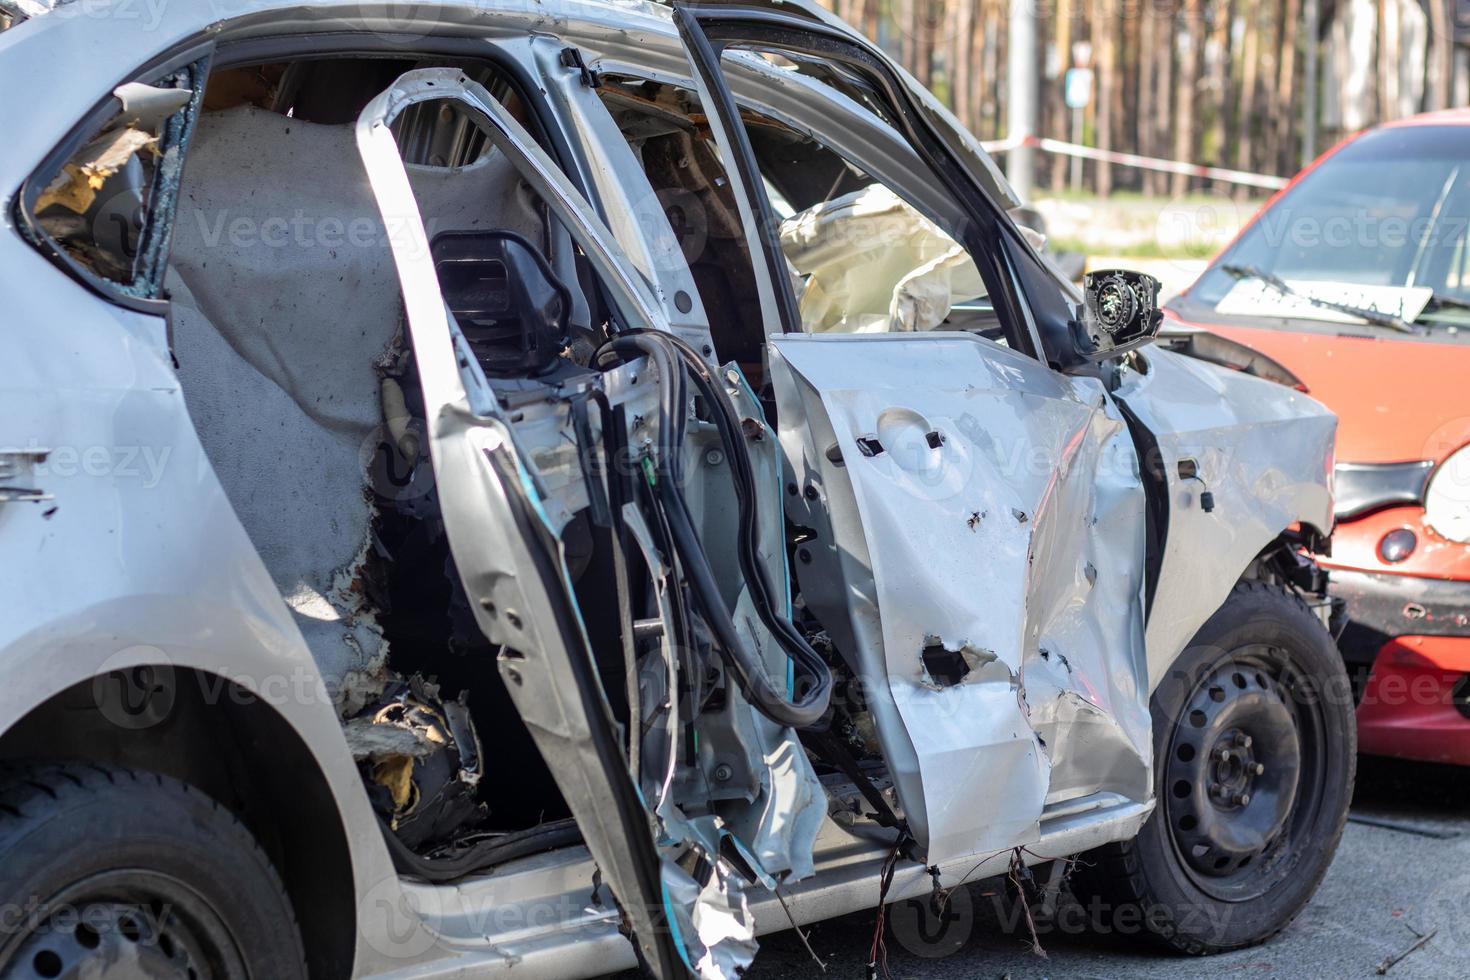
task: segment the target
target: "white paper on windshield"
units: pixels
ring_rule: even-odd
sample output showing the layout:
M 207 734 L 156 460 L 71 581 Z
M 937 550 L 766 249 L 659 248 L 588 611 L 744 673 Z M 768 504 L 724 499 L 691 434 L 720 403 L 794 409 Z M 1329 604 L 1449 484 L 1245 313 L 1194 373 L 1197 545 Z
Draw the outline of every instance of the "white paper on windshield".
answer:
M 1286 295 L 1262 280 L 1246 278 L 1238 281 L 1217 305 L 1216 311 L 1223 314 L 1296 318 L 1342 323 L 1361 323 L 1361 318 L 1315 305 L 1308 298 L 1356 307 L 1411 322 L 1421 313 L 1434 292 L 1428 287 L 1404 287 L 1356 284 L 1315 280 L 1285 280 L 1288 287 L 1302 295 Z

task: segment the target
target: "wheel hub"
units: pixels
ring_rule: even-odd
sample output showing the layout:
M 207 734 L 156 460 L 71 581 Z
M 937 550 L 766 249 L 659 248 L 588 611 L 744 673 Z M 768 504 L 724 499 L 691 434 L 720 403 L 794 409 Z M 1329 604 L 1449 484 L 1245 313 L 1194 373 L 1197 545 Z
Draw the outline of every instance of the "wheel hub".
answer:
M 1255 758 L 1254 737 L 1238 729 L 1232 729 L 1219 737 L 1210 752 L 1206 777 L 1209 799 L 1224 810 L 1249 806 L 1256 778 L 1265 775 L 1265 763 Z
M 1289 695 L 1265 669 L 1239 663 L 1226 663 L 1195 689 L 1172 736 L 1166 768 L 1166 814 L 1174 841 L 1189 869 L 1207 886 L 1224 886 L 1262 869 L 1281 842 L 1295 802 L 1301 763 L 1301 748 Z

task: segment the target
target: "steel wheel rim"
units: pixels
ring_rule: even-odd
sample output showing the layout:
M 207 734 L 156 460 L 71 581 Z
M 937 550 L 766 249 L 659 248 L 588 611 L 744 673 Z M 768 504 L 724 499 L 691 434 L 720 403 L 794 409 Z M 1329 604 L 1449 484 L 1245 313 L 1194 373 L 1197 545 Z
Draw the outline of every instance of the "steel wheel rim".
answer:
M 0 970 L 0 980 L 63 980 L 77 976 L 103 980 L 204 980 L 246 977 L 245 965 L 226 925 L 197 891 L 168 875 L 139 869 L 105 872 L 69 886 L 39 908 L 40 912 L 22 925 L 22 934 Z
M 1185 874 L 1202 892 L 1222 901 L 1246 902 L 1265 894 L 1287 877 L 1296 862 L 1297 845 L 1306 843 L 1321 807 L 1326 783 L 1326 725 L 1323 702 L 1315 684 L 1294 667 L 1285 650 L 1271 645 L 1248 645 L 1235 649 L 1215 663 L 1186 696 L 1160 765 L 1164 776 L 1159 796 L 1170 839 Z

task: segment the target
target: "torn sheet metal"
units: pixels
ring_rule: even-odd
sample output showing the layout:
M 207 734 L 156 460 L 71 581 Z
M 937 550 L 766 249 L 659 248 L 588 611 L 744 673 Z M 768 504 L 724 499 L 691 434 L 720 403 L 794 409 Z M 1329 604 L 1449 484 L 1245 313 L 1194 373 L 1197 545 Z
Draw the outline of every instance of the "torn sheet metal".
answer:
M 804 546 L 802 592 L 841 650 L 852 652 L 910 826 L 932 861 L 1034 841 L 1052 786 L 1052 757 L 1067 758 L 1073 728 L 1036 707 L 1025 671 L 1045 641 L 1076 661 L 1076 670 L 1054 679 L 1093 705 L 1111 734 L 1100 760 L 1134 773 L 1146 751 L 1139 724 L 1147 697 L 1126 651 L 1141 637 L 1141 582 L 1127 567 L 1143 565 L 1143 495 L 1121 422 L 1104 407 L 1101 389 L 1057 375 L 1031 359 L 969 334 L 773 337 L 773 366 L 784 450 L 804 493 L 786 497 L 790 519 L 818 531 Z M 941 679 L 926 666 L 925 650 L 960 654 L 957 665 Z M 1120 468 L 1102 508 L 1092 495 L 1103 463 Z M 1085 565 L 1121 572 L 1094 594 Z M 1037 737 L 1040 724 L 1058 745 Z M 978 829 L 972 815 L 989 815 Z
M 716 816 L 688 817 L 673 807 L 659 809 L 666 837 L 660 842 L 665 849 L 661 871 L 670 922 L 689 969 L 704 980 L 735 980 L 745 972 L 756 954 L 755 920 L 750 910 L 747 893 L 752 886 L 774 891 L 777 886 L 774 878 Z
M 1030 723 L 1046 749 L 1052 766 L 1047 804 L 1057 804 L 1099 792 L 1113 792 L 1139 803 L 1150 799 L 1152 776 L 1152 730 L 1149 712 L 1144 636 L 1145 507 L 1135 446 L 1118 408 L 1104 397 L 1101 382 L 1090 378 L 1069 378 L 1078 398 L 1095 407 L 1037 512 L 1027 596 L 1028 640 L 1022 675 Z

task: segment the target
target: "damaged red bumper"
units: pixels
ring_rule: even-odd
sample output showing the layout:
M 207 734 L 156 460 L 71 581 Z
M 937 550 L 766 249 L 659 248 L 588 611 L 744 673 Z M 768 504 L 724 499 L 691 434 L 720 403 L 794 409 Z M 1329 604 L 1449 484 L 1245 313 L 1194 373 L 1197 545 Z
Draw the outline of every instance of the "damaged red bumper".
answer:
M 1348 623 L 1338 642 L 1349 671 L 1359 682 L 1358 730 L 1360 752 L 1426 761 L 1470 765 L 1470 581 L 1336 567 L 1331 569 L 1330 592 L 1345 601 Z
M 1400 636 L 1382 645 L 1374 661 L 1357 712 L 1360 751 L 1364 753 L 1470 766 L 1470 636 Z

